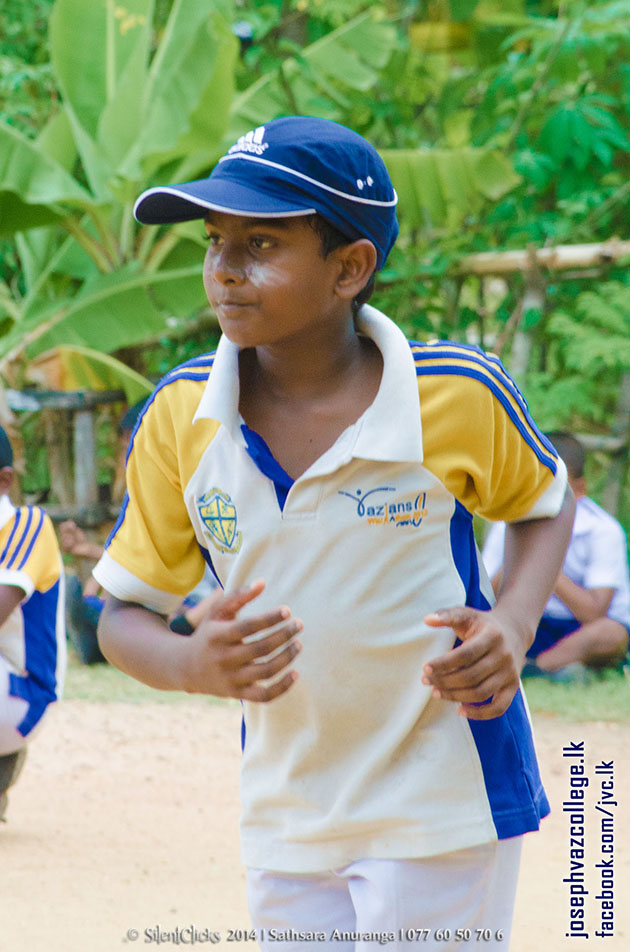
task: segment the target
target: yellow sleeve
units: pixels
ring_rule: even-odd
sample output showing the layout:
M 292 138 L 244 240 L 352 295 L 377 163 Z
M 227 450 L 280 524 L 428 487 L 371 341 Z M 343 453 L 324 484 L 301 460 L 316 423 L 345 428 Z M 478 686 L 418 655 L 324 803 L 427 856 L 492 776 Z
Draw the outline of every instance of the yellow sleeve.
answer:
M 195 446 L 192 437 L 192 419 L 200 394 L 199 385 L 185 379 L 174 380 L 156 390 L 140 418 L 128 452 L 126 471 L 127 491 L 120 515 L 107 543 L 105 553 L 93 573 L 103 587 L 122 600 L 138 601 L 158 611 L 169 612 L 200 582 L 204 572 L 205 564 L 190 521 L 184 498 L 185 486 L 194 463 Z
M 516 521 L 527 518 L 553 516 L 559 511 L 566 489 L 566 470 L 549 441 L 542 435 L 531 418 L 524 398 L 497 358 L 482 353 L 479 349 L 441 342 L 434 345 L 423 345 L 415 352 L 422 414 L 424 464 L 469 511 L 490 520 Z
M 0 584 L 17 586 L 23 590 L 28 598 L 34 591 L 47 592 L 59 579 L 61 568 L 59 548 L 52 523 L 48 515 L 38 506 L 24 506 L 16 509 L 14 516 L 3 529 L 0 539 Z

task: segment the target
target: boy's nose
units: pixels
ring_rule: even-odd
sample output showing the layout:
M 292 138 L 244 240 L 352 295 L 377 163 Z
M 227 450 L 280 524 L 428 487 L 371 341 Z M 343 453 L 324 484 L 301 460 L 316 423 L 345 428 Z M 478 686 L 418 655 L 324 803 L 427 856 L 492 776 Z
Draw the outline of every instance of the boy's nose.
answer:
M 214 259 L 211 265 L 211 269 L 216 280 L 222 283 L 242 283 L 245 279 L 245 265 L 242 254 L 235 247 L 225 245 Z

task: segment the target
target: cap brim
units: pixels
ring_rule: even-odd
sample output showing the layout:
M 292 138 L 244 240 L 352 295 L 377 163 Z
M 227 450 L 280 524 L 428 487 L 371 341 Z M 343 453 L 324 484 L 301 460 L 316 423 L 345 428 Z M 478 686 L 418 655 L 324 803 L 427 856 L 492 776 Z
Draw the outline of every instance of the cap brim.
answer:
M 138 199 L 134 208 L 134 216 L 141 224 L 170 224 L 204 218 L 208 210 L 250 217 L 288 217 L 315 213 L 315 208 L 300 205 L 294 201 L 286 201 L 238 183 L 211 179 L 206 179 L 188 183 L 148 189 Z

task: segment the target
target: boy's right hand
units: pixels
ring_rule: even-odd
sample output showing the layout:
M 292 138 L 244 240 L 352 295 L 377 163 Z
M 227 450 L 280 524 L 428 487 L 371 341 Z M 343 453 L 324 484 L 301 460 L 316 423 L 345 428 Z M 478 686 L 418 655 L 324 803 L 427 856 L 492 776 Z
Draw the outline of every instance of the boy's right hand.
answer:
M 278 675 L 291 663 L 302 647 L 294 638 L 304 628 L 301 620 L 292 618 L 289 608 L 285 606 L 240 621 L 238 615 L 241 609 L 260 595 L 264 588 L 264 581 L 259 581 L 230 593 L 216 592 L 186 612 L 186 618 L 196 631 L 187 639 L 189 646 L 186 679 L 188 693 L 204 693 L 258 702 L 267 702 L 286 692 L 297 679 L 297 672 L 290 671 L 271 683 L 264 683 Z M 271 627 L 275 630 L 268 634 L 261 634 Z

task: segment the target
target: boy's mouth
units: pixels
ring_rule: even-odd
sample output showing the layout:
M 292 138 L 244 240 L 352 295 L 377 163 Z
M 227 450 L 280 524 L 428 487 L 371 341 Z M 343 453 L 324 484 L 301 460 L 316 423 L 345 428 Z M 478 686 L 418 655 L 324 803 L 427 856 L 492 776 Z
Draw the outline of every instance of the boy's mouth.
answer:
M 238 310 L 252 306 L 252 302 L 244 301 L 233 299 L 228 299 L 220 301 L 214 303 L 215 310 L 220 310 L 226 312 Z

